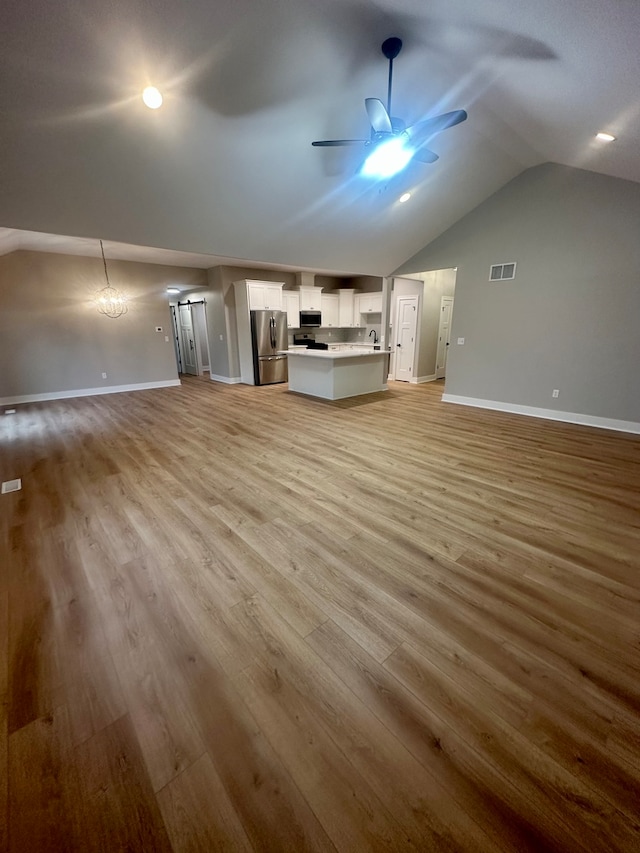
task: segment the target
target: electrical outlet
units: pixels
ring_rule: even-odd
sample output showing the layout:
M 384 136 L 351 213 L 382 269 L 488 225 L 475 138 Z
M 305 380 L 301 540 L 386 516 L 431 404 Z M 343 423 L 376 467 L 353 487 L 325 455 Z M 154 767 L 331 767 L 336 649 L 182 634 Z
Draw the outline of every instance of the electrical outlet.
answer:
M 169 336 L 166 336 L 165 334 L 165 342 L 169 342 Z
M 102 372 L 102 378 L 105 379 L 107 378 L 107 374 L 106 372 Z
M 223 336 L 221 333 L 219 336 L 219 340 L 222 341 L 224 340 Z
M 465 338 L 463 337 L 458 337 L 457 340 L 457 344 L 460 345 L 464 345 L 465 343 Z
M 552 397 L 554 398 L 558 398 L 559 396 L 559 389 L 554 389 L 552 392 Z

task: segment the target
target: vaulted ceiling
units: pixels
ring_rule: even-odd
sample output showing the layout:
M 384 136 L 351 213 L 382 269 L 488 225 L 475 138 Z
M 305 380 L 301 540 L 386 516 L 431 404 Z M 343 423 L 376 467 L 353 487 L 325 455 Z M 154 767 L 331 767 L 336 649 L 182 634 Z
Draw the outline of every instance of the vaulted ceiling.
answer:
M 324 271 L 386 275 L 523 169 L 540 162 L 554 161 L 640 182 L 640 4 L 635 0 L 296 0 L 55 0 L 5 0 L 0 11 L 1 55 L 0 225 L 10 246 L 14 230 L 105 240 L 204 256 L 204 265 L 219 258 Z M 448 109 L 465 108 L 468 121 L 437 136 L 430 145 L 441 157 L 435 165 L 412 164 L 397 177 L 379 183 L 358 175 L 363 153 L 358 148 L 312 149 L 312 139 L 367 136 L 366 97 L 386 99 L 387 65 L 379 46 L 390 35 L 400 36 L 405 45 L 394 65 L 393 113 L 411 123 Z M 140 91 L 152 83 L 166 96 L 162 109 L 150 112 L 140 101 Z M 596 143 L 597 131 L 608 131 L 618 138 L 611 144 Z M 406 189 L 413 195 L 405 205 L 396 200 Z

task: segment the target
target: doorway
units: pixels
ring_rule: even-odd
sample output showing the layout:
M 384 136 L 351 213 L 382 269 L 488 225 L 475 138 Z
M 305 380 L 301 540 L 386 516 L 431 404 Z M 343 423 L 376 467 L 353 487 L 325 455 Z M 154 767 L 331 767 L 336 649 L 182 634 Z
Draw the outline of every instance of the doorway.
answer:
M 196 355 L 199 371 L 199 375 L 206 373 L 210 373 L 210 366 L 209 349 L 207 328 L 206 303 L 204 302 L 191 303 L 192 324 L 195 334 Z
M 210 371 L 210 355 L 207 329 L 206 304 L 204 300 L 194 302 L 188 301 L 172 307 L 172 312 L 174 324 L 174 337 L 176 345 L 176 354 L 178 373 L 200 376 Z
M 441 301 L 436 362 L 436 379 L 444 378 L 446 373 L 446 363 L 450 344 L 451 328 L 451 319 L 454 301 L 454 297 L 450 296 L 442 296 Z
M 409 382 L 413 378 L 414 372 L 418 311 L 418 296 L 398 296 L 396 304 L 396 311 L 394 333 L 394 352 L 393 379 L 397 381 L 404 381 Z

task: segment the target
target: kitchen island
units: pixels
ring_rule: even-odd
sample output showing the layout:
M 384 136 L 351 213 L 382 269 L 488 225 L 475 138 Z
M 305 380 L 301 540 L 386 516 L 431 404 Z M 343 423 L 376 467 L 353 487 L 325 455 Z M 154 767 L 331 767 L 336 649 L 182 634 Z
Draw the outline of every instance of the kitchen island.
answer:
M 376 350 L 361 347 L 344 350 L 290 349 L 286 351 L 288 356 L 288 374 L 289 390 L 304 394 L 329 400 L 337 400 L 386 390 L 388 350 Z

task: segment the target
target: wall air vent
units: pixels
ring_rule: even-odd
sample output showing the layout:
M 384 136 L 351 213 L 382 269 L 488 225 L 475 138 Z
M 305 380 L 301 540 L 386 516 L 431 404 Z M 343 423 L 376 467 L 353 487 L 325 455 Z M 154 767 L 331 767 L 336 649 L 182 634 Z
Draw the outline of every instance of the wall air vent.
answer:
M 16 491 L 21 490 L 21 479 L 13 479 L 15 480 L 6 481 L 2 483 L 1 489 L 1 493 L 4 494 Z
M 516 262 L 511 262 L 509 263 L 495 264 L 490 267 L 490 275 L 489 280 L 493 281 L 510 280 L 515 278 L 516 266 Z

